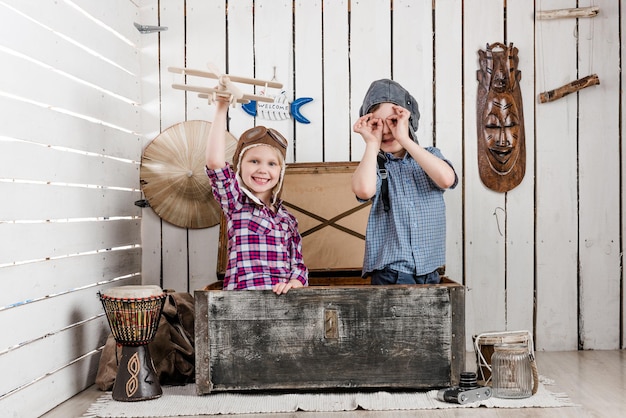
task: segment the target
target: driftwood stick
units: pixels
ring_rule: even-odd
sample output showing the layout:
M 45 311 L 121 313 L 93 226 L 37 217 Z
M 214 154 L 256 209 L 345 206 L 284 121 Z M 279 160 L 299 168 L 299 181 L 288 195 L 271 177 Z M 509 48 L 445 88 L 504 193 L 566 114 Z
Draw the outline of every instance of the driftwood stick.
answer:
M 583 89 L 587 87 L 600 84 L 599 77 L 595 74 L 573 81 L 565 85 L 555 89 L 545 92 L 539 94 L 539 99 L 540 103 L 544 103 L 553 101 L 561 98 L 571 93 L 573 93 Z
M 564 18 L 584 18 L 595 17 L 599 12 L 599 6 L 592 6 L 592 7 L 561 9 L 542 11 L 536 12 L 536 19 L 541 20 L 555 19 Z

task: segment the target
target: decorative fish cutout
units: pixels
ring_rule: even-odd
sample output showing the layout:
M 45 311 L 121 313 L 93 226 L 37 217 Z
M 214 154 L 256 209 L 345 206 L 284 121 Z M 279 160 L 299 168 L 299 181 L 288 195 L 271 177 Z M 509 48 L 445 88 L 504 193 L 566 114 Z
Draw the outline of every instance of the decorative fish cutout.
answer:
M 274 96 L 274 102 L 257 102 L 256 100 L 252 100 L 248 103 L 242 105 L 242 109 L 248 114 L 253 117 L 257 116 L 263 119 L 270 120 L 283 120 L 287 119 L 291 116 L 297 121 L 304 124 L 310 124 L 309 120 L 301 114 L 300 107 L 307 103 L 311 102 L 314 99 L 307 97 L 299 98 L 290 103 L 288 101 L 284 90 L 280 95 Z

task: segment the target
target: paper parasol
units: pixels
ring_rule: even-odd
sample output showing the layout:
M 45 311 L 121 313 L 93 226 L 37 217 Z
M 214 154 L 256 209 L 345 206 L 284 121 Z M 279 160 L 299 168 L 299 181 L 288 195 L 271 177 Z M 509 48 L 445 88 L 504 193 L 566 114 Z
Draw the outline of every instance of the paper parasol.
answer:
M 212 194 L 209 180 L 205 172 L 205 160 L 206 140 L 211 126 L 210 122 L 195 120 L 182 122 L 169 127 L 152 140 L 143 153 L 140 171 L 141 186 L 144 194 L 153 210 L 164 220 L 179 227 L 196 229 L 214 226 L 220 222 L 221 209 Z M 226 131 L 226 161 L 231 162 L 237 141 L 233 135 Z

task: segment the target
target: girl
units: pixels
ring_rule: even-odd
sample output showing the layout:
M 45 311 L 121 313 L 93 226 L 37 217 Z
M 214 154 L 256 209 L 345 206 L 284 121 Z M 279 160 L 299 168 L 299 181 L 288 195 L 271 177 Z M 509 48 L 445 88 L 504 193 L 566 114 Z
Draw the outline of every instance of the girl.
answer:
M 211 182 L 213 194 L 224 212 L 227 219 L 228 259 L 224 282 L 224 290 L 257 289 L 271 289 L 277 294 L 287 293 L 289 289 L 308 286 L 308 270 L 304 264 L 302 254 L 302 239 L 298 231 L 297 219 L 281 204 L 280 195 L 284 175 L 287 141 L 278 131 L 260 126 L 249 129 L 240 136 L 233 159 L 232 166 L 225 161 L 226 118 L 229 102 L 228 98 L 218 96 L 216 100 L 216 114 L 208 136 L 206 150 L 206 172 Z

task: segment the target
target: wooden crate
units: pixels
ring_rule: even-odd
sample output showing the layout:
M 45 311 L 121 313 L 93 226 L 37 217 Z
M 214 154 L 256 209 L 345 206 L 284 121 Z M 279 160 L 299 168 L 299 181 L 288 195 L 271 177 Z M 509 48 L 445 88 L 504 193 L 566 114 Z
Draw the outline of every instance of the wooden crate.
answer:
M 357 163 L 325 163 L 321 164 L 293 164 L 287 167 L 283 193 L 284 202 L 298 219 L 303 240 L 304 259 L 310 271 L 310 286 L 278 296 L 271 291 L 222 291 L 220 283 L 195 293 L 196 382 L 198 394 L 228 391 L 285 390 L 308 390 L 378 388 L 428 389 L 456 385 L 465 364 L 465 287 L 445 277 L 439 285 L 372 286 L 360 276 L 364 247 L 364 238 L 369 206 L 359 204 L 350 189 L 350 178 Z M 223 276 L 226 260 L 225 239 L 222 233 L 218 258 L 218 276 Z
M 270 291 L 196 291 L 196 381 L 198 394 L 220 391 L 284 389 L 297 390 L 349 388 L 436 388 L 458 384 L 458 377 L 464 366 L 464 291 L 462 286 L 449 282 L 438 285 L 356 286 L 321 286 L 293 290 L 286 295 L 276 296 Z

